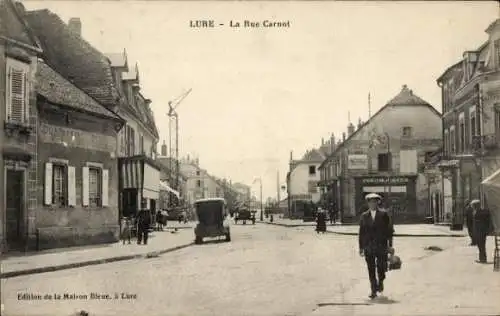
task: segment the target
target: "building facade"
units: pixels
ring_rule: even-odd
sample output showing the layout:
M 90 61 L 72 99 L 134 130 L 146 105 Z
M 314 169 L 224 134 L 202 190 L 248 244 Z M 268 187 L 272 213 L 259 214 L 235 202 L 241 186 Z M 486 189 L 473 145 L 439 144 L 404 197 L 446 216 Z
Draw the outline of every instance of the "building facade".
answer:
M 319 184 L 320 176 L 319 167 L 326 157 L 320 149 L 313 149 L 306 152 L 301 159 L 294 160 L 292 154 L 290 155 L 289 170 L 287 177 L 287 191 L 288 195 L 289 211 L 287 215 L 291 218 L 301 218 L 308 215 L 309 205 L 316 204 L 319 202 L 321 197 L 318 185 Z
M 126 124 L 118 136 L 118 161 L 120 173 L 120 204 L 121 214 L 126 217 L 134 216 L 138 209 L 147 209 L 153 213 L 159 208 L 160 192 L 160 178 L 161 166 L 155 161 L 157 154 L 157 148 L 159 136 L 151 106 L 151 100 L 144 97 L 141 92 L 139 71 L 137 64 L 130 70 L 125 49 L 122 54 L 105 54 L 109 61 L 113 82 L 117 90 L 119 103 L 112 109 L 125 120 Z
M 120 117 L 107 109 L 67 80 L 42 61 L 39 61 L 36 79 L 37 105 L 39 114 L 38 125 L 38 164 L 39 176 L 37 180 L 38 188 L 36 222 L 37 233 L 34 242 L 37 250 L 59 247 L 114 242 L 119 235 L 118 214 L 118 172 L 116 156 L 116 137 L 124 122 Z
M 206 198 L 224 197 L 224 192 L 223 188 L 213 176 L 199 166 L 199 159 L 192 159 L 188 156 L 180 161 L 180 172 L 186 179 L 183 190 L 182 191 L 185 196 L 185 200 L 188 205 L 192 205 L 197 199 Z
M 444 185 L 442 198 L 439 202 L 441 212 L 448 215 L 436 214 L 439 220 L 446 220 L 459 230 L 463 225 L 463 210 L 467 200 L 478 198 L 485 202 L 480 189 L 481 180 L 495 172 L 500 166 L 500 71 L 500 23 L 498 19 L 486 29 L 489 39 L 476 50 L 464 52 L 462 60 L 448 68 L 437 80 L 442 92 L 443 132 L 443 156 L 440 162 L 436 165 L 440 170 Z
M 441 115 L 434 107 L 414 94 L 405 84 L 400 93 L 385 105 L 366 122 L 358 125 L 357 130 L 352 123 L 348 127 L 348 133 L 333 153 L 320 165 L 321 179 L 321 186 L 326 187 L 326 194 L 331 194 L 343 222 L 357 221 L 360 213 L 365 206 L 364 198 L 367 193 L 374 192 L 383 196 L 385 205 L 390 209 L 396 223 L 415 222 L 424 222 L 428 216 L 428 189 L 427 180 L 424 174 L 424 163 L 427 156 L 441 146 Z
M 0 253 L 6 252 L 10 250 L 19 250 L 29 246 L 29 242 L 36 234 L 35 222 L 37 203 L 36 199 L 37 195 L 37 154 L 36 150 L 37 118 L 35 80 L 38 58 L 42 51 L 38 40 L 25 21 L 23 6 L 10 0 L 0 0 L 0 7 L 0 71 L 0 120 L 3 124 L 0 130 L 0 177 L 1 181 L 0 198 Z

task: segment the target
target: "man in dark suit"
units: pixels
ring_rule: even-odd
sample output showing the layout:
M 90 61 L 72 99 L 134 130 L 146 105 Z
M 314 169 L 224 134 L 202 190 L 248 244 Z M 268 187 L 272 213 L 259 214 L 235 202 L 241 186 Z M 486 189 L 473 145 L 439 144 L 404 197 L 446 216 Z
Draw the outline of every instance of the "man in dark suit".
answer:
M 377 194 L 371 193 L 365 196 L 368 206 L 368 210 L 362 213 L 360 218 L 359 235 L 359 251 L 361 256 L 364 256 L 367 264 L 371 288 L 371 294 L 368 296 L 373 299 L 377 296 L 377 292 L 383 292 L 384 288 L 385 273 L 387 269 L 388 250 L 392 247 L 392 242 L 394 230 L 389 216 L 387 212 L 379 208 L 381 197 Z
M 473 200 L 470 204 L 473 210 L 474 241 L 475 241 L 478 247 L 479 253 L 479 258 L 478 263 L 487 263 L 486 241 L 488 235 L 491 231 L 491 219 L 489 211 L 485 208 L 481 208 L 481 202 L 478 200 Z

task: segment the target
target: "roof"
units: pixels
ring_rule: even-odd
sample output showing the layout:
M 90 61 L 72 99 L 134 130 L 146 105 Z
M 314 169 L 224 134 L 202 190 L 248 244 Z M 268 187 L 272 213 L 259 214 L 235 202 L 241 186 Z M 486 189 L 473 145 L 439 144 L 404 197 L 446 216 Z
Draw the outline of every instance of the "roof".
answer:
M 318 149 L 313 149 L 306 152 L 300 161 L 302 162 L 306 162 L 308 161 L 313 162 L 322 161 L 327 157 Z
M 416 95 L 414 94 L 412 90 L 408 89 L 407 85 L 403 85 L 401 92 L 388 102 L 386 105 L 429 105 L 429 103 L 425 101 Z
M 204 198 L 202 199 L 196 200 L 195 203 L 205 202 L 214 201 L 220 201 L 225 202 L 225 199 L 223 198 Z
M 114 85 L 110 62 L 106 56 L 100 52 L 80 36 L 71 31 L 67 24 L 63 22 L 59 16 L 52 12 L 46 9 L 44 10 L 30 11 L 26 13 L 26 19 L 40 41 L 43 51 L 44 49 L 43 58 L 48 65 L 95 99 L 100 103 L 106 106 L 112 106 L 116 105 L 119 96 Z
M 26 22 L 23 16 L 25 9 L 23 5 L 19 2 L 15 3 L 10 0 L 2 0 L 0 3 L 0 34 L 5 37 L 30 46 L 36 50 L 40 51 L 41 47 L 39 41 L 33 31 Z
M 42 61 L 40 61 L 37 68 L 35 89 L 37 93 L 45 98 L 50 102 L 59 105 L 64 105 L 83 111 L 115 119 L 122 120 L 121 117 L 107 109 L 90 96 L 70 82 Z
M 412 90 L 408 89 L 407 85 L 403 85 L 401 92 L 397 95 L 381 108 L 348 137 L 343 142 L 338 145 L 331 155 L 328 156 L 321 164 L 318 168 L 323 168 L 326 162 L 328 162 L 330 158 L 336 155 L 348 142 L 371 122 L 387 108 L 392 106 L 423 106 L 427 107 L 438 116 L 442 115 L 430 104 L 419 97 L 413 94 Z
M 122 78 L 124 80 L 130 80 L 139 82 L 139 72 L 137 63 L 136 63 L 133 68 L 128 71 L 123 73 Z

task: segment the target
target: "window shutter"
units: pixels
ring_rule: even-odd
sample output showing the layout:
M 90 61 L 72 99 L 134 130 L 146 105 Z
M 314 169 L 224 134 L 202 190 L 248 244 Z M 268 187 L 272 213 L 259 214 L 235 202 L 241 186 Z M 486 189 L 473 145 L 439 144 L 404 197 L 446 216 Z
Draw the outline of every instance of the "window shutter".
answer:
M 45 192 L 44 199 L 45 205 L 52 205 L 52 191 L 53 171 L 53 167 L 52 163 L 48 162 L 49 163 L 45 163 L 45 183 L 44 194 Z
M 6 117 L 7 121 L 10 121 L 12 116 L 11 88 L 11 82 L 10 78 L 11 78 L 12 67 L 7 64 L 7 71 L 6 90 Z
M 11 87 L 10 91 L 11 115 L 11 120 L 17 122 L 24 122 L 25 114 L 25 102 L 26 92 L 25 88 L 26 84 L 26 74 L 24 70 L 17 67 L 11 67 L 10 76 L 10 81 Z
M 68 182 L 67 180 L 68 186 L 68 206 L 75 206 L 76 204 L 76 186 L 75 171 L 75 167 L 71 166 L 68 166 Z
M 109 183 L 109 170 L 105 169 L 103 169 L 102 172 L 102 206 L 108 206 L 109 201 L 108 203 Z
M 82 205 L 84 206 L 88 206 L 89 204 L 89 167 L 83 167 L 82 172 Z

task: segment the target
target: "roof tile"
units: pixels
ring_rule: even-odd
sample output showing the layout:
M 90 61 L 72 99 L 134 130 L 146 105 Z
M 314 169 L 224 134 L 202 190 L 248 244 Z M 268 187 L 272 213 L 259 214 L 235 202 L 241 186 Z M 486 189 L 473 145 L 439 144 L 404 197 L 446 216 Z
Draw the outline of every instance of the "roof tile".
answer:
M 57 104 L 69 106 L 78 109 L 98 114 L 117 119 L 120 119 L 120 117 L 107 109 L 95 100 L 48 66 L 44 62 L 40 61 L 38 64 L 36 75 L 36 84 L 35 86 L 36 92 L 44 97 L 49 101 Z

